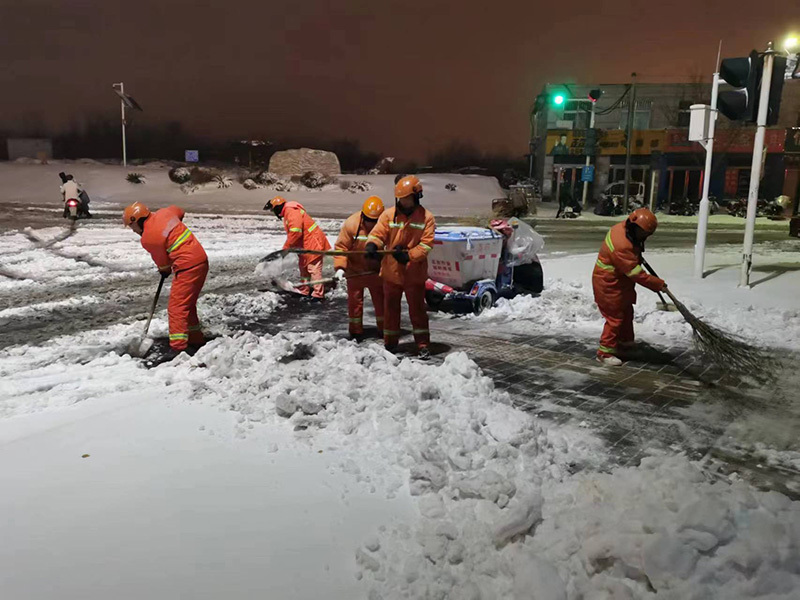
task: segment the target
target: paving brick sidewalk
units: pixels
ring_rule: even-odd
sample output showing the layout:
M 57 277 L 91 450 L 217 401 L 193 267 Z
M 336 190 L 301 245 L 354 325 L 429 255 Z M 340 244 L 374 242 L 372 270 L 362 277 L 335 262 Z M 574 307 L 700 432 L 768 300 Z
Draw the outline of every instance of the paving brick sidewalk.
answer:
M 510 393 L 516 406 L 543 419 L 587 428 L 606 442 L 612 462 L 619 465 L 635 465 L 651 451 L 686 452 L 692 459 L 703 459 L 709 473 L 728 474 L 735 471 L 759 487 L 777 490 L 800 499 L 800 471 L 783 465 L 768 465 L 753 456 L 749 445 L 738 448 L 728 442 L 726 431 L 732 423 L 746 421 L 749 414 L 768 405 L 775 390 L 750 388 L 724 377 L 687 347 L 646 348 L 640 361 L 631 361 L 618 368 L 604 367 L 594 360 L 596 348 L 594 341 L 568 339 L 562 335 L 526 335 L 513 332 L 513 322 L 502 326 L 463 319 L 433 316 L 431 323 L 434 356 L 457 350 L 466 351 L 499 386 Z M 272 333 L 282 330 L 319 330 L 340 335 L 346 335 L 345 300 L 339 297 L 322 305 L 305 305 L 290 297 L 285 307 L 256 327 Z M 795 414 L 787 414 L 799 424 L 800 418 Z M 778 420 L 783 416 L 777 411 L 771 418 Z M 365 316 L 365 323 L 369 323 L 372 316 Z

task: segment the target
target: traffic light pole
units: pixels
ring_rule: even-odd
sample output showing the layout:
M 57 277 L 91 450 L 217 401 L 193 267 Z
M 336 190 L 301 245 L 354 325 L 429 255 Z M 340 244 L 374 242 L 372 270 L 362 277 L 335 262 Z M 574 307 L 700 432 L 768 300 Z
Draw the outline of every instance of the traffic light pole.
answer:
M 582 200 L 582 206 L 583 210 L 587 210 L 587 202 L 588 188 L 589 182 L 586 180 L 583 181 Z M 595 125 L 595 111 L 596 101 L 591 101 L 591 113 L 590 118 L 589 129 L 593 129 Z M 587 167 L 590 166 L 591 162 L 590 156 L 587 153 L 585 160 L 585 164 Z
M 704 145 L 706 152 L 705 168 L 703 182 L 703 193 L 699 208 L 699 215 L 694 258 L 694 277 L 699 279 L 704 277 L 704 267 L 705 251 L 709 214 L 709 189 L 711 177 L 715 131 L 715 125 L 717 117 L 717 107 L 719 83 L 719 72 L 714 72 L 713 77 L 711 100 L 711 117 L 708 128 L 708 138 Z M 719 71 L 719 57 L 717 68 Z
M 625 184 L 623 210 L 624 215 L 628 213 L 629 195 L 631 171 L 631 153 L 633 138 L 633 129 L 635 121 L 636 85 L 636 72 L 632 73 L 631 96 L 629 103 L 626 151 L 625 170 Z
M 740 276 L 740 286 L 749 287 L 749 281 L 752 264 L 752 256 L 759 187 L 761 177 L 762 157 L 764 148 L 765 132 L 767 118 L 774 57 L 774 53 L 771 42 L 765 54 L 757 117 L 757 128 L 755 136 L 751 169 L 751 174 L 748 197 L 746 224 L 743 251 L 743 258 Z

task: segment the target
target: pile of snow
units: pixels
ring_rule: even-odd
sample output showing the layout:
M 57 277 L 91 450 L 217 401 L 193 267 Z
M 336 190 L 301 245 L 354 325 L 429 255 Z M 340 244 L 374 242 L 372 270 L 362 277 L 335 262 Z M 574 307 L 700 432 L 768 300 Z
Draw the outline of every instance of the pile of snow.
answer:
M 420 517 L 414 522 L 383 526 L 354 551 L 360 577 L 370 582 L 371 598 L 646 598 L 669 592 L 674 598 L 755 597 L 769 593 L 784 599 L 800 582 L 800 505 L 776 493 L 759 493 L 743 483 L 708 483 L 700 470 L 683 457 L 651 457 L 635 468 L 571 475 L 575 469 L 591 471 L 604 459 L 600 443 L 591 435 L 566 428 L 545 428 L 531 415 L 512 408 L 508 400 L 464 353 L 450 354 L 440 366 L 399 359 L 375 345 L 358 345 L 317 333 L 264 336 L 244 333 L 214 341 L 189 361 L 163 367 L 175 384 L 190 382 L 196 398 L 215 402 L 240 414 L 237 434 L 245 437 L 253 426 L 282 419 L 296 431 L 299 439 L 342 455 L 339 467 L 372 492 L 392 497 L 406 487 L 417 503 Z

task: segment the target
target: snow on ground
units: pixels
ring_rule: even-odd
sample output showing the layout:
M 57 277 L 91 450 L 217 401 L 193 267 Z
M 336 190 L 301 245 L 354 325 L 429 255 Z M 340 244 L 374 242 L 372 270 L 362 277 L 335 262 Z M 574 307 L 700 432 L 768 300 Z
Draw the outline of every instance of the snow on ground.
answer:
M 393 200 L 394 175 L 340 175 L 340 181 L 368 181 L 372 186 L 371 191 L 354 194 L 340 189 L 337 185 L 324 190 L 301 189 L 280 194 L 270 189 L 245 190 L 238 182 L 228 189 L 213 188 L 186 196 L 179 186 L 168 179 L 168 167 L 160 164 L 125 167 L 117 165 L 62 163 L 57 161 L 47 165 L 32 165 L 12 163 L 0 163 L 0 177 L 9 193 L 6 202 L 38 206 L 50 204 L 60 209 L 59 172 L 65 170 L 73 175 L 86 189 L 92 201 L 91 207 L 101 209 L 118 209 L 137 200 L 156 207 L 177 204 L 189 211 L 214 213 L 261 212 L 266 201 L 278 194 L 303 203 L 312 215 L 344 217 L 359 209 L 364 200 L 371 195 L 379 195 L 387 204 Z M 491 213 L 491 199 L 505 196 L 495 178 L 478 175 L 440 174 L 421 174 L 420 178 L 424 186 L 425 206 L 439 216 L 455 217 Z M 140 172 L 146 176 L 146 184 L 134 185 L 126 181 L 126 175 L 131 172 Z M 449 191 L 444 187 L 449 183 L 456 183 L 457 191 Z
M 602 443 L 586 430 L 547 424 L 515 408 L 464 352 L 453 352 L 440 364 L 401 360 L 372 343 L 359 345 L 316 332 L 263 335 L 235 331 L 243 320 L 265 317 L 278 306 L 278 297 L 245 291 L 204 293 L 199 313 L 222 334 L 197 353 L 149 370 L 120 351 L 141 332 L 142 321 L 127 317 L 109 326 L 51 338 L 45 343 L 0 349 L 0 489 L 0 512 L 11 517 L 0 523 L 1 596 L 29 598 L 296 597 L 593 599 L 610 598 L 795 598 L 800 585 L 800 505 L 775 492 L 761 493 L 736 479 L 711 481 L 699 465 L 680 455 L 654 455 L 635 468 L 609 468 Z M 797 273 L 788 271 L 749 290 L 734 289 L 735 269 L 722 269 L 700 284 L 685 278 L 690 260 L 684 253 L 650 255 L 677 295 L 719 325 L 735 327 L 765 344 L 791 347 L 799 318 L 780 295 L 797 288 Z M 547 291 L 539 298 L 508 301 L 479 319 L 560 335 L 570 332 L 594 341 L 601 324 L 591 301 L 590 273 L 594 255 L 546 260 Z M 264 247 L 253 245 L 252 230 L 264 221 L 198 219 L 195 229 L 215 260 L 241 264 L 241 278 L 252 276 L 253 258 L 276 247 L 278 236 L 266 234 Z M 53 246 L 66 255 L 82 251 L 133 272 L 150 272 L 147 255 L 115 230 L 99 226 Z M 639 332 L 667 344 L 689 340 L 685 327 L 672 334 L 678 315 L 647 313 L 648 293 L 643 291 Z M 15 269 L 47 278 L 49 259 L 12 234 L 0 238 Z M 73 260 L 73 276 L 105 278 L 104 267 Z M 163 309 L 153 323 L 156 336 L 167 333 Z M 7 292 L 26 289 L 31 283 L 11 281 Z M 723 266 L 731 256 L 723 251 L 712 260 Z M 0 315 L 19 319 L 17 305 Z
M 695 314 L 721 329 L 762 346 L 800 350 L 800 307 L 795 299 L 800 285 L 800 262 L 795 247 L 790 244 L 775 244 L 770 247 L 760 247 L 756 254 L 750 289 L 738 288 L 740 256 L 738 249 L 709 249 L 706 263 L 707 277 L 700 281 L 692 278 L 693 256 L 691 252 L 647 252 L 647 260 L 667 282 L 672 292 Z M 559 332 L 596 342 L 604 322 L 594 302 L 591 279 L 596 253 L 547 259 L 544 263 L 545 289 L 540 297 L 520 296 L 510 300 L 500 300 L 497 306 L 476 318 L 488 322 L 514 322 L 515 329 L 535 333 Z M 658 311 L 656 307 L 658 296 L 639 286 L 635 317 L 636 336 L 662 346 L 688 344 L 691 340 L 691 329 L 679 313 Z

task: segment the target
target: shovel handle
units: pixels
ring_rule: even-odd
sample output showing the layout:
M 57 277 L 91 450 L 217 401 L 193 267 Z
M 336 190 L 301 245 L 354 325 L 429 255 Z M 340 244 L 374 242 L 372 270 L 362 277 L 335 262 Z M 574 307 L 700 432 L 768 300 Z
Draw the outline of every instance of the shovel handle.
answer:
M 367 250 L 352 250 L 348 251 L 338 250 L 316 250 L 300 248 L 289 248 L 287 249 L 275 251 L 262 258 L 259 262 L 269 262 L 284 257 L 288 254 L 298 254 L 300 255 L 311 254 L 323 256 L 346 256 L 367 255 Z M 376 254 L 381 255 L 391 254 L 393 250 L 378 250 Z
M 165 279 L 169 276 L 167 275 L 169 274 L 161 273 L 161 278 L 158 285 L 152 304 L 144 332 L 144 337 L 146 337 L 149 329 L 160 294 L 162 290 Z

